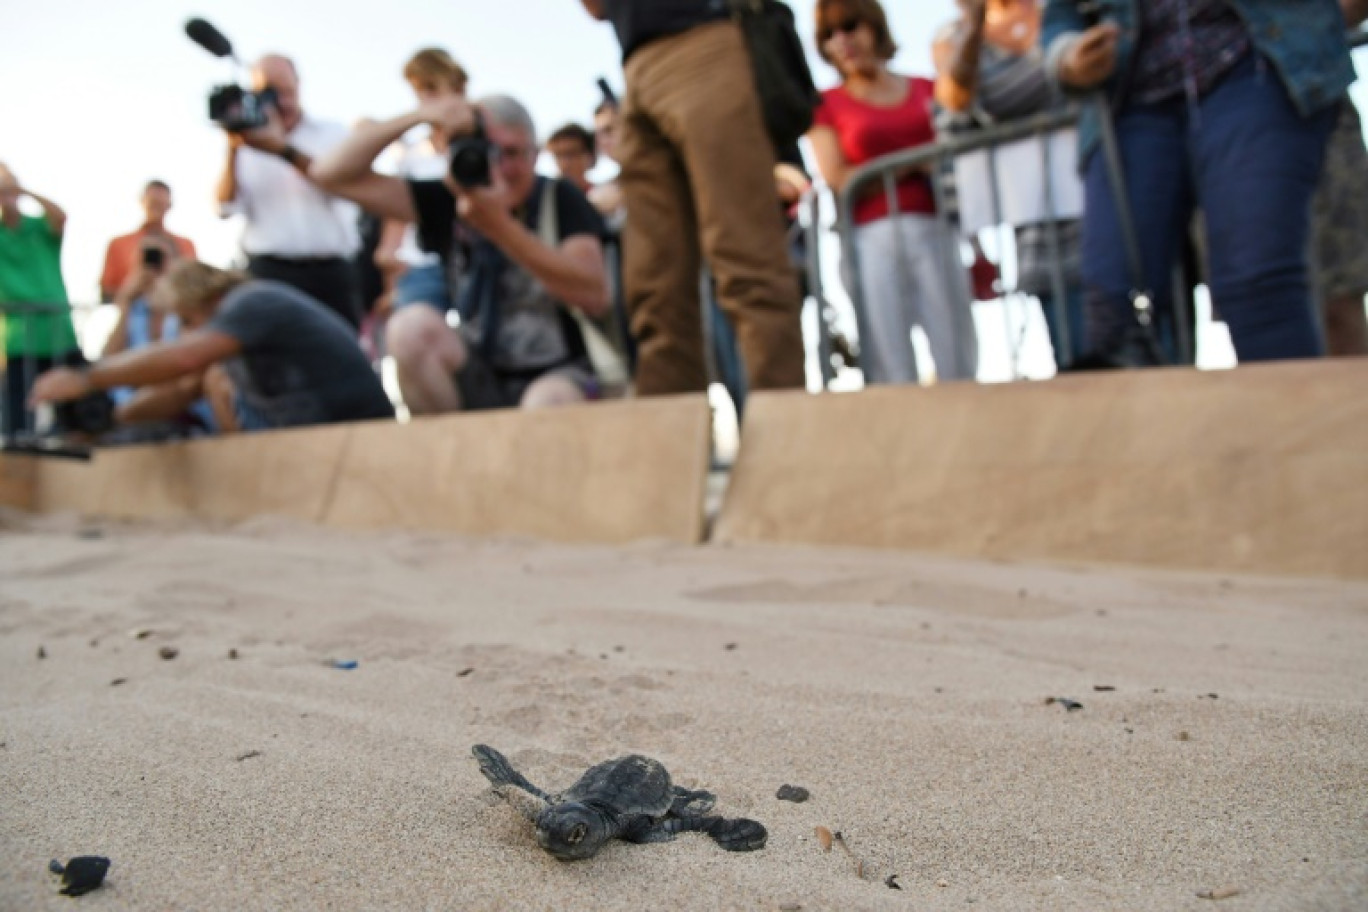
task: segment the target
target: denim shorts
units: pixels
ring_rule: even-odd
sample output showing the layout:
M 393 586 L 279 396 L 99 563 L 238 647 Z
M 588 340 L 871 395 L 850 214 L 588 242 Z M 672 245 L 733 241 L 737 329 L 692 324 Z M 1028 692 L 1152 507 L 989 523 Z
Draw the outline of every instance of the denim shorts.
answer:
M 396 308 L 418 303 L 427 304 L 444 313 L 452 307 L 444 269 L 440 264 L 427 265 L 410 267 L 398 280 L 395 291 L 395 304 Z

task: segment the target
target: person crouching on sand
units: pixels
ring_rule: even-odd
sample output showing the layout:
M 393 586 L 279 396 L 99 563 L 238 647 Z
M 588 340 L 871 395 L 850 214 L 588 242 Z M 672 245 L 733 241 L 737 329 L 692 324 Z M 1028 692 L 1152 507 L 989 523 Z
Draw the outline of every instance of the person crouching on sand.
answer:
M 290 286 L 188 260 L 177 263 L 161 276 L 147 275 L 152 306 L 177 314 L 184 330 L 179 339 L 121 353 L 82 369 L 62 368 L 44 373 L 34 384 L 31 403 L 61 403 L 120 386 L 139 387 L 139 394 L 117 411 L 122 424 L 161 420 L 179 414 L 202 394 L 209 398 L 220 431 L 258 430 L 394 417 L 393 407 L 347 323 L 323 305 Z

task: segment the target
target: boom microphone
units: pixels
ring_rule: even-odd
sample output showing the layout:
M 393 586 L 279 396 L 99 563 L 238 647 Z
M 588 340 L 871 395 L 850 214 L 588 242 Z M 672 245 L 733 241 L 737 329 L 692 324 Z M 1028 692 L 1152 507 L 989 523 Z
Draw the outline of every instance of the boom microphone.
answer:
M 188 37 L 214 56 L 222 58 L 233 56 L 233 49 L 230 41 L 209 22 L 200 18 L 192 18 L 185 24 L 185 31 Z

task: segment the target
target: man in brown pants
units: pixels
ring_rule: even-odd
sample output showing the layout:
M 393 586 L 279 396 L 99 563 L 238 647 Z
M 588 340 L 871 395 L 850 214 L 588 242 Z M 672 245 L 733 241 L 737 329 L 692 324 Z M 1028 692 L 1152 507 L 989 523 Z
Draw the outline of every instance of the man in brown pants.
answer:
M 699 295 L 700 256 L 706 256 L 717 284 L 720 303 L 736 330 L 751 389 L 802 388 L 805 383 L 799 288 L 786 253 L 783 224 L 774 184 L 775 151 L 765 130 L 746 47 L 739 27 L 731 21 L 728 0 L 580 0 L 593 17 L 612 22 L 622 46 L 627 87 L 619 152 L 621 186 L 627 213 L 623 242 L 625 295 L 638 345 L 637 393 L 645 396 L 705 390 L 707 384 Z

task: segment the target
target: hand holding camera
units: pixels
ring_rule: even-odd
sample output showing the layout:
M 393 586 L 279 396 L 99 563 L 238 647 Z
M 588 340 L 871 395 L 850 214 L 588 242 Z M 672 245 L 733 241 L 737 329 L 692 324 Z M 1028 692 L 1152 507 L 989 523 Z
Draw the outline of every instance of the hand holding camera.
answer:
M 492 162 L 494 149 L 486 136 L 482 114 L 461 95 L 452 93 L 427 100 L 420 105 L 417 113 L 435 132 L 447 140 L 450 177 L 461 188 L 488 187 L 492 185 Z
M 257 126 L 242 130 L 237 133 L 243 144 L 263 152 L 275 155 L 282 155 L 289 147 L 288 133 L 277 110 L 273 107 L 266 109 L 264 122 Z
M 419 116 L 436 132 L 449 140 L 476 132 L 476 110 L 463 96 L 453 92 L 435 96 L 422 102 L 418 109 Z
M 115 302 L 125 308 L 147 294 L 164 272 L 169 261 L 174 255 L 174 250 L 160 240 L 148 239 L 140 247 L 137 261 L 128 272 L 115 297 Z
M 463 185 L 453 177 L 453 181 L 456 185 L 453 189 L 457 198 L 457 213 L 461 220 L 487 238 L 493 240 L 498 238 L 502 229 L 516 222 L 511 213 L 507 189 L 503 182 L 492 174 L 486 184 Z

